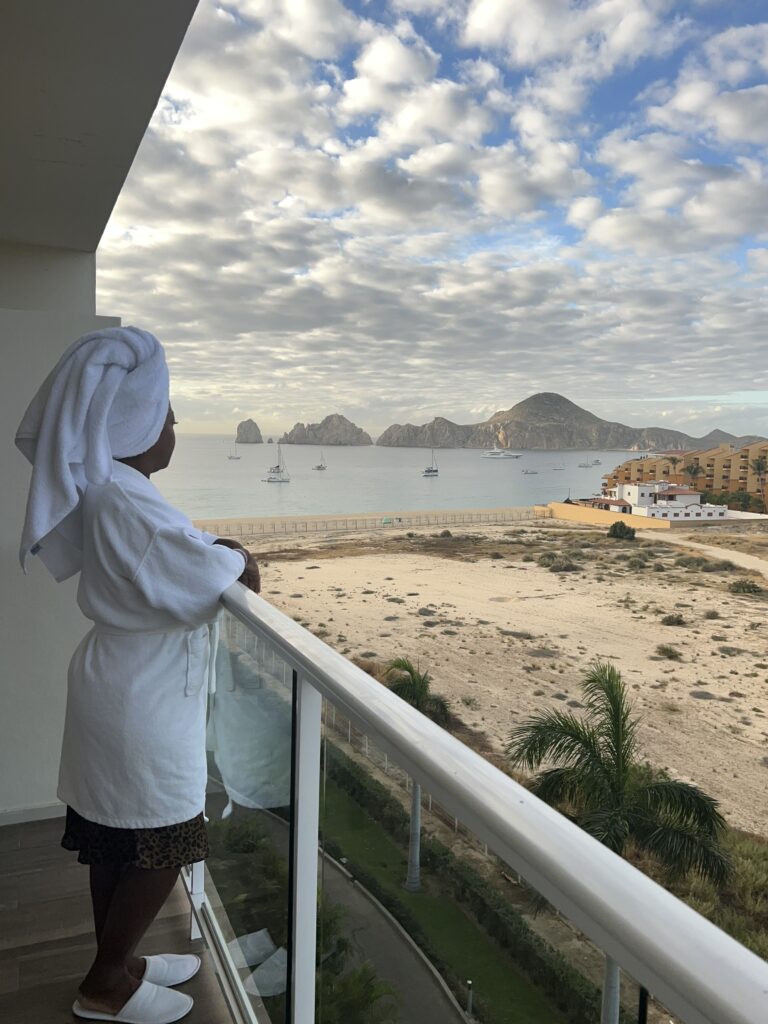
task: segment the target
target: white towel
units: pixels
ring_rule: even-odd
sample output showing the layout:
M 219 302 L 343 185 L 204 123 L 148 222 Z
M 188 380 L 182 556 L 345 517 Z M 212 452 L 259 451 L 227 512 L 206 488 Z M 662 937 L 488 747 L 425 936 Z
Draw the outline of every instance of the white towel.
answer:
M 61 581 L 78 572 L 82 564 L 82 527 L 79 500 L 89 483 L 104 484 L 112 478 L 112 459 L 141 455 L 159 439 L 169 409 L 169 378 L 163 348 L 152 334 L 134 327 L 119 327 L 88 333 L 68 348 L 31 402 L 16 433 L 16 445 L 33 466 L 20 552 L 22 569 L 30 552 L 38 554 L 55 579 Z

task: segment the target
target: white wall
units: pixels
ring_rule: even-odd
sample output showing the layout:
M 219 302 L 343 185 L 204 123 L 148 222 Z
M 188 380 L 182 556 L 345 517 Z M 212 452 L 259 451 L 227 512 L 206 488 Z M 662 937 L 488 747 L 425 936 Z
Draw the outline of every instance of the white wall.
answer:
M 0 377 L 0 464 L 2 524 L 0 543 L 0 806 L 0 824 L 55 814 L 62 810 L 55 795 L 65 703 L 67 668 L 72 651 L 89 627 L 75 605 L 76 580 L 56 585 L 35 558 L 30 559 L 29 575 L 23 576 L 17 560 L 30 468 L 13 444 L 15 430 L 31 397 L 67 345 L 89 329 L 119 323 L 119 319 L 94 316 L 93 255 L 60 252 L 58 262 L 55 250 L 27 247 L 16 262 L 8 245 L 0 249 L 0 344 L 3 356 Z

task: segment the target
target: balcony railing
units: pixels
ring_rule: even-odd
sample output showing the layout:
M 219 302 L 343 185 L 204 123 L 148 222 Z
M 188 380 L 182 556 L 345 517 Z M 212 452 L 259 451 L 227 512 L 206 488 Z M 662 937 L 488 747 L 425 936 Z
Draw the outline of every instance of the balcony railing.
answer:
M 640 1011 L 625 1009 L 623 1020 L 645 1021 L 645 992 L 686 1024 L 756 1024 L 768 1020 L 768 965 L 534 796 L 467 746 L 410 707 L 305 628 L 237 584 L 222 597 L 225 610 L 210 733 L 212 858 L 185 873 L 195 921 L 211 948 L 235 1021 L 251 1024 L 323 1024 L 325 1001 L 338 997 L 338 958 L 346 947 L 338 929 L 344 913 L 358 913 L 355 935 L 364 949 L 367 927 L 372 951 L 386 941 L 403 966 L 400 1002 L 434 1000 L 424 1012 L 441 1021 L 476 1019 L 465 1014 L 473 985 L 451 994 L 402 927 L 381 904 L 390 902 L 385 881 L 379 894 L 366 892 L 362 910 L 344 902 L 360 896 L 345 872 L 343 860 L 371 854 L 376 865 L 387 863 L 390 843 L 375 811 L 362 830 L 341 780 L 348 777 L 384 802 L 397 782 L 423 788 L 426 813 L 440 805 L 441 818 L 430 819 L 429 833 L 454 837 L 453 857 L 470 850 L 516 891 L 521 879 L 574 927 L 605 956 L 607 986 L 602 995 L 602 1021 L 615 1019 L 617 994 L 612 964 L 617 964 L 640 989 Z M 482 970 L 492 959 L 492 940 L 475 927 L 461 957 Z M 447 888 L 439 903 L 445 929 L 462 926 L 466 913 L 448 914 L 456 894 L 436 869 L 428 885 Z M 420 914 L 430 898 L 428 892 L 412 905 Z M 503 951 L 515 971 L 515 954 Z M 522 971 L 519 984 L 533 987 Z M 442 949 L 439 932 L 432 943 Z

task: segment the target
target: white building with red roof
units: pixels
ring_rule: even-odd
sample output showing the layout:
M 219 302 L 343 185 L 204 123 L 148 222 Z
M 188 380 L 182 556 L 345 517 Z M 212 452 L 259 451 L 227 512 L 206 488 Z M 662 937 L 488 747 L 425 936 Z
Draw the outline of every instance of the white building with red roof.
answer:
M 650 481 L 646 482 L 620 483 L 609 488 L 600 497 L 588 500 L 592 506 L 610 511 L 661 519 L 697 521 L 730 518 L 728 509 L 724 506 L 701 502 L 701 492 L 688 487 L 673 484 L 667 481 Z

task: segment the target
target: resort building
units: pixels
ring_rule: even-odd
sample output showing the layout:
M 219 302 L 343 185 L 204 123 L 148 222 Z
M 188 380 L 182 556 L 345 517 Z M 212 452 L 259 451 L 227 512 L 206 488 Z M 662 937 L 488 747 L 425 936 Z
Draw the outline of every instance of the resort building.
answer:
M 600 497 L 579 500 L 578 504 L 617 513 L 644 516 L 657 519 L 699 520 L 733 518 L 734 514 L 724 506 L 701 503 L 701 492 L 664 481 L 652 481 L 647 483 L 619 484 L 606 490 Z
M 745 492 L 761 501 L 765 492 L 766 474 L 757 474 L 752 464 L 762 457 L 768 460 L 768 440 L 759 440 L 737 449 L 726 443 L 706 450 L 678 451 L 647 455 L 628 460 L 616 467 L 606 478 L 606 487 L 610 489 L 621 483 L 658 481 L 665 480 L 675 484 L 697 484 L 701 490 L 719 494 Z M 685 468 L 692 465 L 698 466 L 701 471 L 692 475 Z

